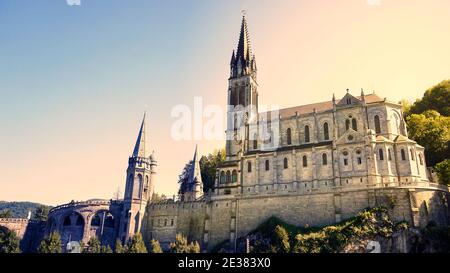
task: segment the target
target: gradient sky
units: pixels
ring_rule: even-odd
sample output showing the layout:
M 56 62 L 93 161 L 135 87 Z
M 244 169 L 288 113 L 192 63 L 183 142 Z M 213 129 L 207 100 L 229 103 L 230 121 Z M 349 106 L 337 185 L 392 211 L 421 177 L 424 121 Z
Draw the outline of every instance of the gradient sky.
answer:
M 169 130 L 175 120 L 170 114 L 173 107 L 179 104 L 193 105 L 194 97 L 202 97 L 205 104 L 217 104 L 225 107 L 230 55 L 237 44 L 242 9 L 246 9 L 252 46 L 257 59 L 260 104 L 275 103 L 283 107 L 330 100 L 333 92 L 339 97 L 344 96 L 346 87 L 358 95 L 361 87 L 393 101 L 418 99 L 428 87 L 450 77 L 450 0 L 381 0 L 379 5 L 369 5 L 377 0 L 315 1 L 285 0 L 212 1 L 208 0 L 130 0 L 81 0 L 81 6 L 68 6 L 65 0 L 1 0 L 0 5 L 0 200 L 34 201 L 53 205 L 94 198 L 110 198 L 119 186 L 123 189 L 128 157 L 132 152 L 143 113 L 148 112 L 149 143 L 159 162 L 155 191 L 171 195 L 177 191 L 177 177 L 184 165 L 192 156 L 195 144 L 199 143 L 199 152 L 204 154 L 225 145 L 223 141 L 173 141 Z

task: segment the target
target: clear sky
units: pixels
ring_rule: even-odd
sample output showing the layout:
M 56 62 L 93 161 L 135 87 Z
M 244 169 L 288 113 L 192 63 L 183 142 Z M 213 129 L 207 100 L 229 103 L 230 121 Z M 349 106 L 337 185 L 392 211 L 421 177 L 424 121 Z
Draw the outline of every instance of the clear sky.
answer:
M 205 104 L 215 104 L 225 107 L 231 52 L 237 45 L 242 9 L 246 9 L 252 47 L 257 59 L 260 104 L 275 103 L 283 107 L 330 100 L 333 92 L 340 98 L 348 88 L 358 96 L 361 88 L 394 101 L 420 98 L 426 88 L 450 77 L 450 1 L 446 0 L 335 0 L 271 0 L 221 1 L 199 0 L 136 0 L 130 1 L 108 0 L 81 0 L 81 6 L 69 6 L 65 0 L 1 0 L 0 5 L 0 200 L 34 201 L 53 205 L 94 198 L 111 198 L 119 185 L 123 189 L 128 157 L 132 152 L 143 113 L 147 110 L 150 148 L 155 151 L 159 166 L 155 191 L 171 195 L 177 191 L 177 177 L 184 165 L 192 156 L 195 144 L 199 143 L 199 152 L 204 154 L 224 145 L 224 141 L 191 140 L 178 142 L 171 137 L 171 128 L 175 120 L 170 114 L 174 106 L 182 104 L 193 106 L 195 97 L 202 97 Z

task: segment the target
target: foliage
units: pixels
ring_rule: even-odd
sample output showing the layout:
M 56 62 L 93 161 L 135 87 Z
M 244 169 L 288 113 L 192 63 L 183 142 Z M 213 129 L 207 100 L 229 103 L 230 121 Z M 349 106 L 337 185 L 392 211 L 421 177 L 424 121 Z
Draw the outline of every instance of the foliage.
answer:
M 3 233 L 1 229 L 0 231 L 0 253 L 20 253 L 20 246 L 19 248 L 20 243 L 20 239 L 19 239 L 14 231 L 7 230 Z
M 152 239 L 150 243 L 150 248 L 151 246 L 150 251 L 152 253 L 163 253 L 162 249 L 159 242 L 156 240 Z
M 0 218 L 13 218 L 11 210 L 7 209 L 3 209 L 5 210 L 0 211 Z
M 174 253 L 200 253 L 200 247 L 197 241 L 189 243 L 188 242 L 188 241 L 186 237 L 185 237 L 181 234 L 177 234 L 174 242 L 169 244 L 169 252 Z
M 445 160 L 437 164 L 434 168 L 439 178 L 440 183 L 448 185 L 450 185 L 450 159 L 445 159 Z
M 34 220 L 41 221 L 47 221 L 48 216 L 50 208 L 49 206 L 44 205 L 40 205 L 35 211 L 33 217 Z
M 289 236 L 287 232 L 282 226 L 278 225 L 277 225 L 275 229 L 274 236 L 274 248 L 276 253 L 289 253 L 290 251 L 290 247 Z
M 139 233 L 137 234 L 136 234 L 128 241 L 127 246 L 126 253 L 148 253 L 147 249 L 144 242 L 141 234 Z
M 450 116 L 450 80 L 446 80 L 432 87 L 425 92 L 423 98 L 418 100 L 413 104 L 407 114 L 420 114 L 428 110 L 434 110 L 438 112 L 444 116 Z
M 61 238 L 58 232 L 52 232 L 42 240 L 38 248 L 38 252 L 41 253 L 61 253 L 62 251 L 62 247 Z
M 28 216 L 28 212 L 31 211 L 33 216 L 34 215 L 36 210 L 42 205 L 38 203 L 28 202 L 8 202 L 0 201 L 0 212 L 4 210 L 10 210 L 12 215 L 11 214 L 11 218 L 25 218 Z
M 408 130 L 410 138 L 416 141 L 425 148 L 425 153 L 427 165 L 433 166 L 437 163 L 447 159 L 450 153 L 450 117 L 446 117 L 433 110 L 429 110 L 419 114 L 413 114 L 407 117 Z
M 101 253 L 101 244 L 98 238 L 96 237 L 91 237 L 88 242 L 86 247 L 83 248 L 83 253 Z
M 157 203 L 165 200 L 168 198 L 163 194 L 161 194 L 161 195 L 155 192 L 154 192 L 152 196 L 151 202 L 153 203 Z
M 113 252 L 118 253 L 125 253 L 126 251 L 125 247 L 123 246 L 121 241 L 118 238 L 115 243 L 115 247 L 114 249 L 115 251 Z
M 108 245 L 104 246 L 106 245 L 101 246 L 100 254 L 101 253 L 113 253 L 113 252 L 110 246 Z
M 202 156 L 199 162 L 200 166 L 203 184 L 203 189 L 206 194 L 210 189 L 213 190 L 215 181 L 216 173 L 217 168 L 219 164 L 225 160 L 225 149 L 220 149 L 222 150 L 214 150 L 212 154 L 208 154 L 207 156 Z

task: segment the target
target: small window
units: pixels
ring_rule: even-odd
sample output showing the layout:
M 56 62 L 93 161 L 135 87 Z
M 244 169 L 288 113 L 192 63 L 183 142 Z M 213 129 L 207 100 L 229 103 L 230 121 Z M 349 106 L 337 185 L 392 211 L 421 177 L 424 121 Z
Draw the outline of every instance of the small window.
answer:
M 287 169 L 288 167 L 288 159 L 286 158 L 285 157 L 283 161 L 284 169 Z
M 347 105 L 350 105 L 351 104 L 351 100 L 352 99 L 348 98 L 346 100 Z
M 234 170 L 232 172 L 232 180 L 233 184 L 235 182 L 237 182 L 237 172 L 238 171 Z
M 252 171 L 252 166 L 251 162 L 248 162 L 247 165 L 247 169 L 250 174 Z
M 167 226 L 167 219 L 165 219 L 164 222 L 164 226 Z
M 374 121 L 376 134 L 380 134 L 381 132 L 380 119 L 378 115 L 375 115 L 374 117 Z
M 410 149 L 411 159 L 413 161 L 415 161 L 415 158 L 414 153 L 412 149 Z
M 171 226 L 175 225 L 174 224 L 174 219 L 171 219 Z
M 307 124 L 304 129 L 305 131 L 305 136 L 304 134 L 305 140 L 305 142 L 310 142 L 309 126 Z
M 419 154 L 419 159 L 420 165 L 424 165 L 423 164 L 422 154 Z
M 344 165 L 347 166 L 348 164 L 348 159 L 346 158 L 344 158 Z
M 401 157 L 404 162 L 406 160 L 406 156 L 405 151 L 404 149 L 401 149 Z
M 356 131 L 358 130 L 357 127 L 357 121 L 354 117 L 352 120 L 352 129 Z
M 287 130 L 287 145 L 291 145 L 292 143 L 291 134 L 291 130 L 289 127 Z
M 391 161 L 392 159 L 391 155 L 391 151 L 392 150 L 388 149 L 388 161 Z
M 255 133 L 253 141 L 253 149 L 257 149 L 258 141 L 257 140 L 257 136 Z
M 329 140 L 329 131 L 328 124 L 326 121 L 323 126 L 324 134 L 324 140 Z
M 379 149 L 379 158 L 380 160 L 384 160 L 384 154 L 382 149 Z
M 269 160 L 266 160 L 265 163 L 265 170 L 268 171 L 269 171 L 270 167 Z
M 348 119 L 347 118 L 345 124 L 346 130 L 349 130 L 350 126 L 350 120 Z
M 325 154 L 322 154 L 322 159 L 323 165 L 327 165 L 327 154 L 323 153 Z
M 226 181 L 226 176 L 224 171 L 221 171 L 220 176 L 220 181 L 219 179 L 220 183 L 225 183 Z
M 360 157 L 357 158 L 358 165 L 361 165 L 362 163 L 362 158 Z
M 305 154 L 303 157 L 303 167 L 307 167 L 308 163 L 307 162 L 307 157 Z
M 226 182 L 229 183 L 231 182 L 231 175 L 230 171 L 227 171 L 226 174 Z

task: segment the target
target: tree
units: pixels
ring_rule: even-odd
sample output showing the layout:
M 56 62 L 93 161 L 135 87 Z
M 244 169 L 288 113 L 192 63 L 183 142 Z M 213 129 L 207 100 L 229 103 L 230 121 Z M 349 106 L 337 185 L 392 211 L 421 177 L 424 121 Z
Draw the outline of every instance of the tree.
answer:
M 279 225 L 278 224 L 275 228 L 273 241 L 274 245 L 274 247 L 277 253 L 289 253 L 290 249 L 289 235 L 288 234 L 286 230 L 286 229 Z
M 101 249 L 100 253 L 113 253 L 113 252 L 110 246 L 108 245 L 104 245 L 100 247 L 102 248 Z
M 174 242 L 169 244 L 169 251 L 172 253 L 199 253 L 200 251 L 200 247 L 198 243 L 199 242 L 192 242 L 188 245 L 188 239 L 181 234 L 177 234 Z
M 40 205 L 36 210 L 34 214 L 34 219 L 38 221 L 47 221 L 48 217 L 49 209 L 49 207 L 45 205 Z
M 151 246 L 150 252 L 153 253 L 163 253 L 162 249 L 159 242 L 156 240 L 152 239 L 150 243 L 150 248 Z
M 443 184 L 450 185 L 450 159 L 445 159 L 445 160 L 437 164 L 434 168 L 438 176 L 441 183 Z
M 450 116 L 450 80 L 445 80 L 440 83 L 432 87 L 425 92 L 423 98 L 416 101 L 411 107 L 408 114 L 420 114 L 428 110 L 434 110 L 438 112 L 444 116 Z
M 96 237 L 91 237 L 88 242 L 86 247 L 83 249 L 83 253 L 101 253 L 101 244 L 98 238 Z
M 141 234 L 139 233 L 135 235 L 128 241 L 127 248 L 127 253 L 148 253 L 144 242 Z
M 216 150 L 211 154 L 206 155 L 208 156 L 202 156 L 199 162 L 200 166 L 203 184 L 203 189 L 206 194 L 210 189 L 213 190 L 216 176 L 216 172 L 219 164 L 225 160 L 225 149 L 220 150 Z
M 119 239 L 117 239 L 115 245 L 115 253 L 125 253 L 125 249 L 126 250 Z
M 20 246 L 20 240 L 17 236 L 15 232 L 8 230 L 4 231 L 3 233 L 0 229 L 0 253 L 20 253 L 20 249 L 19 244 Z
M 38 248 L 38 253 L 61 253 L 62 251 L 62 247 L 61 238 L 58 232 L 52 232 L 42 240 Z
M 428 166 L 433 166 L 437 163 L 447 159 L 450 152 L 450 117 L 441 116 L 437 111 L 429 110 L 421 114 L 413 114 L 407 117 L 408 130 L 410 138 L 416 141 L 425 148 L 426 161 Z
M 11 210 L 7 209 L 0 211 L 0 218 L 12 218 L 12 214 Z

